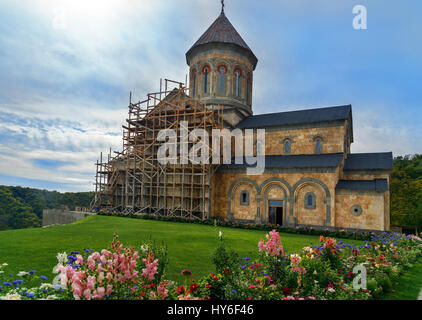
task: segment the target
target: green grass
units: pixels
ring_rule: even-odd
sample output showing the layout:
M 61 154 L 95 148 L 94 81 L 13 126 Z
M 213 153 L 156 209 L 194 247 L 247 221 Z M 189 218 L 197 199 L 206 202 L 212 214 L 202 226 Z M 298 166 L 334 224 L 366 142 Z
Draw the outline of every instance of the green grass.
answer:
M 223 237 L 229 245 L 242 257 L 248 256 L 252 258 L 257 257 L 258 251 L 257 244 L 259 240 L 264 239 L 265 231 L 246 230 L 185 223 L 167 222 L 116 217 L 96 216 L 91 216 L 71 224 L 41 228 L 1 231 L 0 236 L 0 263 L 6 262 L 10 265 L 5 269 L 5 274 L 11 273 L 15 274 L 19 271 L 37 270 L 37 275 L 46 275 L 49 281 L 53 279 L 52 269 L 57 264 L 56 253 L 65 251 L 69 254 L 71 250 L 81 251 L 86 248 L 97 250 L 109 247 L 114 233 L 118 233 L 120 240 L 124 245 L 133 246 L 138 249 L 144 240 L 151 236 L 153 240 L 164 241 L 168 246 L 170 260 L 167 272 L 167 278 L 174 280 L 181 281 L 180 270 L 189 269 L 193 272 L 193 277 L 198 278 L 214 271 L 214 266 L 211 261 L 210 256 L 216 247 L 218 239 L 218 231 L 223 231 Z M 280 233 L 283 246 L 288 249 L 289 253 L 298 252 L 305 246 L 319 242 L 319 236 L 312 236 Z
M 400 279 L 395 283 L 393 283 L 394 292 L 389 293 L 382 297 L 383 300 L 417 300 L 419 294 L 422 287 L 422 259 L 419 259 L 419 262 L 414 265 L 413 267 L 406 271 L 406 273 L 400 277 Z

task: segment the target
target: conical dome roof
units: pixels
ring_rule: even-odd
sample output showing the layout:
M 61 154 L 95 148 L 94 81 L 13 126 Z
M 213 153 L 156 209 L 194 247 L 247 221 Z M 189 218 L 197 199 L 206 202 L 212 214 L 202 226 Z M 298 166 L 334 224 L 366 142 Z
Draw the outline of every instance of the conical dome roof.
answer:
M 218 18 L 214 22 L 205 32 L 195 43 L 189 50 L 186 55 L 188 56 L 191 51 L 195 48 L 206 44 L 213 43 L 222 43 L 233 44 L 238 46 L 248 51 L 252 56 L 252 60 L 254 60 L 254 68 L 257 62 L 257 58 L 249 47 L 239 34 L 225 15 L 223 10 Z

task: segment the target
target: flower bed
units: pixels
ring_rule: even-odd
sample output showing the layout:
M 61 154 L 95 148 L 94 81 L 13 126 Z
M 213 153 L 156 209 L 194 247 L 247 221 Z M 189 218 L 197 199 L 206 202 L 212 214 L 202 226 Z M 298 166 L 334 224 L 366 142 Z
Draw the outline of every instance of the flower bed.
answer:
M 239 258 L 236 253 L 225 247 L 222 232 L 219 233 L 219 244 L 212 258 L 217 271 L 196 281 L 189 270 L 181 271 L 186 280 L 181 284 L 165 279 L 165 269 L 168 263 L 166 248 L 150 242 L 142 244 L 139 249 L 124 247 L 115 236 L 109 248 L 97 253 L 87 249 L 83 252 L 58 253 L 58 263 L 53 270 L 57 275 L 53 282 L 34 285 L 47 278 L 37 275 L 35 269 L 28 272 L 19 272 L 15 280 L 0 282 L 0 299 L 62 299 L 89 300 L 93 299 L 188 300 L 283 300 L 330 299 L 374 299 L 391 290 L 392 284 L 409 266 L 421 257 L 422 249 L 422 241 L 419 237 L 390 233 L 376 235 L 359 247 L 321 236 L 319 245 L 304 247 L 301 253 L 287 254 L 282 245 L 278 232 L 274 229 L 257 245 L 261 257 L 253 262 L 249 257 Z M 4 279 L 6 263 L 0 266 L 0 277 Z

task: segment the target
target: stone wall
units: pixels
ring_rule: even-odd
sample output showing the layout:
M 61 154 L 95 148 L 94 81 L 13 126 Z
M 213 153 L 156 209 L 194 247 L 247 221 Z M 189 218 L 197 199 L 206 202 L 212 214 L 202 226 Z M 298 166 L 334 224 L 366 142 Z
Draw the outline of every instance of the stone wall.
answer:
M 385 211 L 385 192 L 358 191 L 344 190 L 339 190 L 335 196 L 336 204 L 336 226 L 346 228 L 351 228 L 377 230 L 388 230 L 390 226 L 386 225 L 386 221 L 384 213 Z
M 44 209 L 43 212 L 42 226 L 45 226 L 59 224 L 59 225 L 64 224 L 68 224 L 77 221 L 86 217 L 92 214 L 93 213 L 87 212 L 70 211 L 59 209 Z
M 291 150 L 289 154 L 295 155 L 302 154 L 315 154 L 315 140 L 318 136 L 322 138 L 322 153 L 343 153 L 345 146 L 345 125 L 344 125 L 312 128 L 282 128 L 266 129 L 266 150 L 266 155 L 285 155 L 284 148 L 284 143 L 286 139 L 289 139 L 291 144 Z

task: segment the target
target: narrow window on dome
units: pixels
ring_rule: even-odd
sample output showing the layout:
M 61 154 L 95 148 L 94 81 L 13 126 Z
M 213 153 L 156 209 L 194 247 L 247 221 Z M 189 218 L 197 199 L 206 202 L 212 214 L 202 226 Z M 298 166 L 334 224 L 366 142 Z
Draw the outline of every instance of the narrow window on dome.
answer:
M 249 73 L 247 81 L 246 94 L 246 103 L 250 104 L 250 94 L 251 84 L 250 75 Z
M 205 68 L 204 71 L 204 93 L 207 93 L 207 89 L 208 75 L 208 68 Z
M 194 72 L 193 75 L 193 82 L 192 95 L 195 96 L 196 86 L 196 72 Z
M 225 91 L 225 67 L 223 66 L 221 66 L 219 72 L 220 70 L 220 93 L 222 93 L 222 95 Z
M 241 96 L 240 95 L 240 85 L 239 87 L 240 73 L 238 69 L 235 73 L 235 92 L 237 97 Z

